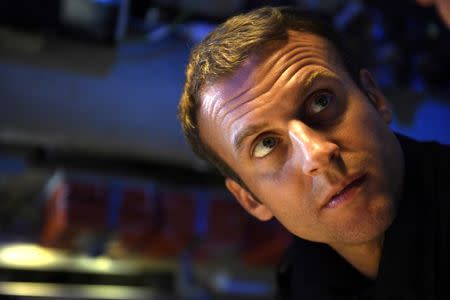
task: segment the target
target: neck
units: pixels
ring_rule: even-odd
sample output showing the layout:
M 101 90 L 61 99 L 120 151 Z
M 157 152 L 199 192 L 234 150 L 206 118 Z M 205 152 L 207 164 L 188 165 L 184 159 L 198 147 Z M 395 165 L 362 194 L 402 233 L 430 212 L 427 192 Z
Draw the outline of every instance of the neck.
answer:
M 329 245 L 362 274 L 371 279 L 376 279 L 380 262 L 383 244 L 384 236 L 380 236 L 373 240 L 360 244 L 355 244 L 349 245 L 347 244 Z

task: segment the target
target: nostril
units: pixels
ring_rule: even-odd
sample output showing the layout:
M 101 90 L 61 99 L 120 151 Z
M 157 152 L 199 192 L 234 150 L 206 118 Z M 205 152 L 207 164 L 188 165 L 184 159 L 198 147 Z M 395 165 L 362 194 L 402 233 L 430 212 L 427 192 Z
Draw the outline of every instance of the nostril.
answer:
M 309 174 L 313 176 L 317 174 L 315 173 L 317 173 L 319 169 L 317 168 L 315 168 L 311 170 L 310 169 Z

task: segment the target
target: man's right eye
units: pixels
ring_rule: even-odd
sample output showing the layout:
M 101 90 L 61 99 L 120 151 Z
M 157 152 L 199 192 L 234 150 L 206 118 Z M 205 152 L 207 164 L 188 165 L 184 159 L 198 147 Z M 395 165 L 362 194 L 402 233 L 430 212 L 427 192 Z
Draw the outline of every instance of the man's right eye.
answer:
M 254 158 L 262 158 L 269 154 L 278 144 L 278 139 L 274 137 L 265 137 L 258 142 L 253 149 L 252 153 Z

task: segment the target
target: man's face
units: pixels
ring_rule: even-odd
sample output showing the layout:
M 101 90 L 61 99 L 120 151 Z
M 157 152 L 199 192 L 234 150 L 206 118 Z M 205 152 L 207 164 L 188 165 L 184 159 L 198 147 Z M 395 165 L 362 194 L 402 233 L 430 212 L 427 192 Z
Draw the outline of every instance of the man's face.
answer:
M 198 114 L 198 120 L 201 137 L 246 183 L 248 191 L 229 178 L 226 185 L 245 209 L 261 220 L 267 220 L 274 216 L 292 233 L 305 239 L 330 244 L 354 244 L 380 237 L 393 220 L 395 213 L 395 200 L 399 195 L 403 170 L 403 158 L 399 144 L 388 126 L 391 116 L 386 99 L 378 89 L 367 71 L 361 71 L 361 79 L 366 91 L 362 92 L 343 68 L 329 43 L 321 37 L 307 33 L 289 32 L 289 40 L 263 59 L 251 58 L 232 76 L 208 86 L 202 92 L 202 102 Z

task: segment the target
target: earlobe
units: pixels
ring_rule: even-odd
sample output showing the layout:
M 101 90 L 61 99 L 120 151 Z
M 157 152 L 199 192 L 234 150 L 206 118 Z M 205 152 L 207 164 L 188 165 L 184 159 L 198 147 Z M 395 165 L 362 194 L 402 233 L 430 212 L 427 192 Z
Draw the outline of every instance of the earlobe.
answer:
M 392 110 L 389 102 L 382 92 L 379 88 L 375 80 L 371 74 L 367 69 L 361 69 L 360 74 L 360 80 L 363 88 L 368 98 L 372 103 L 375 107 L 385 122 L 388 124 L 392 121 Z
M 261 221 L 267 221 L 271 219 L 273 215 L 269 208 L 258 200 L 254 198 L 254 197 L 250 192 L 235 181 L 226 177 L 225 184 L 227 188 L 233 195 L 242 207 L 249 213 Z

